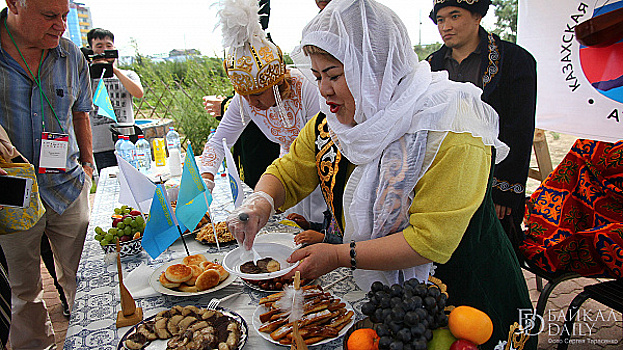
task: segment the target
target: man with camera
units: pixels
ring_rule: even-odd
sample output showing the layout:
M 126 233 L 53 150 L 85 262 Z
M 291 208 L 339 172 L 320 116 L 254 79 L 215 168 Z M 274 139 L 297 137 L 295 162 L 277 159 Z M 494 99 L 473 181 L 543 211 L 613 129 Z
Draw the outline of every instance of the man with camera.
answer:
M 69 0 L 6 0 L 7 7 L 0 14 L 0 43 L 3 53 L 0 57 L 0 123 L 21 155 L 34 165 L 39 193 L 45 209 L 41 218 L 28 229 L 0 236 L 0 244 L 7 258 L 12 295 L 12 318 L 9 339 L 12 349 L 43 349 L 54 345 L 54 333 L 43 299 L 39 250 L 44 231 L 49 237 L 54 254 L 59 282 L 65 291 L 69 305 L 73 305 L 76 289 L 76 275 L 86 234 L 90 214 L 88 198 L 93 168 L 91 132 L 88 113 L 91 109 L 92 101 L 88 65 L 77 46 L 61 36 L 67 27 Z M 5 194 L 14 188 L 3 188 L 0 194 Z
M 109 94 L 110 100 L 116 116 L 118 125 L 132 127 L 134 123 L 132 97 L 142 98 L 143 92 L 139 76 L 134 71 L 118 69 L 116 60 L 118 54 L 114 44 L 114 36 L 112 32 L 98 27 L 87 32 L 87 39 L 92 52 L 84 51 L 91 63 L 92 88 L 96 90 L 100 78 L 104 79 L 104 83 Z M 109 126 L 116 124 L 113 120 L 97 113 L 97 107 L 90 114 L 93 139 L 93 150 L 98 171 L 106 167 L 117 165 L 114 153 L 114 144 Z

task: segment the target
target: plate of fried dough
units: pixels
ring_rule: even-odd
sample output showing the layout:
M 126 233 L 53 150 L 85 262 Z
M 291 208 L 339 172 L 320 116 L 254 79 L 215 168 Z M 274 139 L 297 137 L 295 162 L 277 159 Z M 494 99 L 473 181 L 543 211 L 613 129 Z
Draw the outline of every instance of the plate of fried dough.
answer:
M 330 293 L 326 292 L 318 285 L 309 285 L 301 288 L 303 295 L 304 315 L 299 321 L 299 331 L 308 346 L 312 346 L 324 344 L 343 336 L 354 322 L 354 311 L 351 305 Z M 253 327 L 261 337 L 277 345 L 290 346 L 292 342 L 292 325 L 288 319 L 288 314 L 279 309 L 279 300 L 284 296 L 284 292 L 279 292 L 260 299 L 259 304 L 252 317 L 252 323 Z
M 177 296 L 191 296 L 210 293 L 221 289 L 231 284 L 237 277 L 229 273 L 221 266 L 223 254 L 195 254 L 179 259 L 174 260 L 164 264 L 154 271 L 149 280 L 151 287 L 156 291 L 163 294 Z

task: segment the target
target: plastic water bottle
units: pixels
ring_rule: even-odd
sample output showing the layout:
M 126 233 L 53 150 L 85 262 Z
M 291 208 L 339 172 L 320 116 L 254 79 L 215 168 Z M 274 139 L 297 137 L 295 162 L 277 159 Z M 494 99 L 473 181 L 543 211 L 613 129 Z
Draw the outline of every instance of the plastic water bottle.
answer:
M 118 139 L 115 143 L 114 147 L 116 152 L 120 155 L 121 155 L 121 151 L 120 147 L 123 141 L 124 135 L 120 135 L 122 134 L 118 135 Z
M 120 153 L 122 158 L 124 159 L 133 166 L 137 168 L 136 161 L 136 148 L 134 144 L 129 140 L 129 136 L 124 136 L 124 137 L 123 141 L 120 146 Z
M 144 139 L 144 135 L 138 135 L 138 139 L 135 144 L 136 150 L 136 155 L 137 167 L 141 172 L 146 173 L 151 169 L 151 164 L 152 158 L 151 149 L 150 145 L 148 141 Z
M 175 131 L 173 127 L 169 127 L 169 131 L 166 135 L 167 149 L 169 153 L 169 169 L 171 173 L 171 176 L 179 176 L 182 174 L 181 159 L 181 147 L 179 134 Z

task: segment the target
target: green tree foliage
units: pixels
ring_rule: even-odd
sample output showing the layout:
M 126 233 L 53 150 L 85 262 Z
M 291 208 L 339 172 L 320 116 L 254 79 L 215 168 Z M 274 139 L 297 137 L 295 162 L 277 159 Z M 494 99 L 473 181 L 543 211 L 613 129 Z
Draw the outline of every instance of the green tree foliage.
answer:
M 159 118 L 169 118 L 174 120 L 176 128 L 183 138 L 183 143 L 189 140 L 196 154 L 201 152 L 212 128 L 216 128 L 219 122 L 205 111 L 202 102 L 202 97 L 208 95 L 231 95 L 233 90 L 226 74 L 223 68 L 221 59 L 198 56 L 184 61 L 174 61 L 156 62 L 137 53 L 134 64 L 127 68 L 135 71 L 140 77 L 145 89 L 143 101 L 134 101 L 141 108 L 136 117 Z
M 422 60 L 426 59 L 429 55 L 441 48 L 442 44 L 438 42 L 436 43 L 425 45 L 416 45 L 414 46 L 414 50 L 418 56 L 419 59 Z
M 492 31 L 503 39 L 512 42 L 516 42 L 517 32 L 518 4 L 518 0 L 492 0 L 492 3 L 495 7 L 496 25 L 496 29 Z

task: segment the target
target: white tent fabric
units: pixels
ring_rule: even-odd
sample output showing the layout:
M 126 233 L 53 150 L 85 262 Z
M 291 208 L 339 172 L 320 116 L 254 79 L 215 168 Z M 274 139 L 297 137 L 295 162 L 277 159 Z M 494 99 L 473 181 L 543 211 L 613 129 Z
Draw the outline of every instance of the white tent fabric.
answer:
M 623 40 L 604 48 L 584 47 L 577 41 L 573 30 L 576 25 L 595 16 L 623 7 L 623 0 L 586 2 L 571 0 L 552 1 L 548 0 L 520 0 L 519 5 L 518 34 L 518 44 L 531 52 L 537 60 L 538 89 L 537 96 L 537 128 L 573 135 L 589 139 L 612 142 L 623 139 Z

